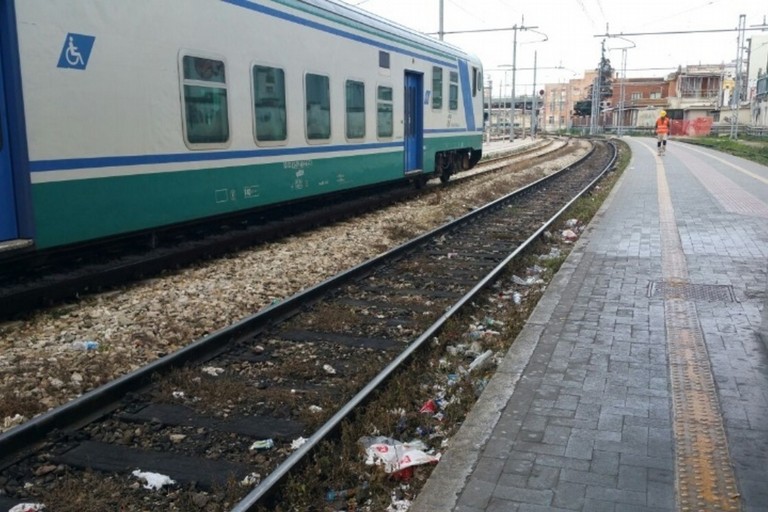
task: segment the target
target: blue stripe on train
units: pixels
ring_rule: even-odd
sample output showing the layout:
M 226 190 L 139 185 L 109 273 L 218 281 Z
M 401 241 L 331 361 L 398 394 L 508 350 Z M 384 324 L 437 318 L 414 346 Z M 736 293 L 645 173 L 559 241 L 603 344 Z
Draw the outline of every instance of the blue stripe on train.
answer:
M 471 131 L 475 131 L 474 107 L 472 101 L 472 92 L 470 89 L 470 79 L 467 61 L 463 60 L 459 60 L 459 71 L 462 91 L 467 130 Z
M 246 150 L 196 152 L 171 154 L 114 156 L 62 159 L 40 160 L 30 162 L 30 172 L 42 172 L 94 168 L 117 167 L 188 162 L 217 161 L 251 158 L 259 158 L 281 156 L 300 156 L 310 154 L 319 154 L 337 152 L 369 151 L 389 148 L 402 149 L 403 141 L 393 141 L 378 143 L 320 146 L 307 146 L 295 148 L 266 148 Z M 424 133 L 430 134 L 451 133 L 449 134 L 464 133 L 470 135 L 465 128 L 424 130 Z

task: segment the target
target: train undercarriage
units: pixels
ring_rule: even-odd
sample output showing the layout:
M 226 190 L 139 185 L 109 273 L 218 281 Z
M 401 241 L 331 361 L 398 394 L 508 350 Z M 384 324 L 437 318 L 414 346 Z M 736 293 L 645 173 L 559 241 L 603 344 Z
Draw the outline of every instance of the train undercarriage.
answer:
M 438 176 L 443 183 L 447 183 L 451 175 L 459 172 L 468 170 L 475 166 L 480 160 L 482 156 L 482 151 L 469 148 L 446 151 L 436 153 L 435 160 L 435 175 Z

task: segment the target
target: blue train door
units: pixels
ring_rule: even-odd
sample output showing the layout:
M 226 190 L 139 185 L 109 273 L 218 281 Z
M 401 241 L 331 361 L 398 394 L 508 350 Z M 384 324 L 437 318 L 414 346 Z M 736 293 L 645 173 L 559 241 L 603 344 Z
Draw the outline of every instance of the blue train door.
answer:
M 404 171 L 406 173 L 423 170 L 423 75 L 405 71 L 405 78 L 404 135 Z
M 9 136 L 7 114 L 2 62 L 2 48 L 0 48 L 0 242 L 18 238 L 18 229 L 16 213 L 16 205 L 10 157 Z

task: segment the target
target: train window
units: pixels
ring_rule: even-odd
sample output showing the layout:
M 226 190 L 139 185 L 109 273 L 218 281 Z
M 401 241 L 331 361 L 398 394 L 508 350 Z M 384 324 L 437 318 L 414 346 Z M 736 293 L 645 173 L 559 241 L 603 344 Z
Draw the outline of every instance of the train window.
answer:
M 483 72 L 478 69 L 477 72 L 477 87 L 475 90 L 475 96 L 479 92 L 483 90 Z
M 327 76 L 307 73 L 305 77 L 306 109 L 306 132 L 308 140 L 329 139 L 331 134 L 330 97 L 330 92 L 329 77 Z
M 442 109 L 443 93 L 443 71 L 441 67 L 433 66 L 432 81 L 432 109 Z
M 379 51 L 379 67 L 382 68 L 389 69 L 390 67 L 390 53 L 388 52 L 383 51 Z
M 184 107 L 186 139 L 189 144 L 220 144 L 229 141 L 228 99 L 224 61 L 187 55 L 182 58 L 183 78 Z
M 350 139 L 361 138 L 365 137 L 365 105 L 364 82 L 349 80 L 346 83 L 346 136 Z
M 255 65 L 252 69 L 252 78 L 254 109 L 254 125 L 256 141 L 263 142 L 285 141 L 287 137 L 285 82 L 284 69 Z
M 389 138 L 393 136 L 393 88 L 385 86 L 378 86 L 377 95 L 377 136 L 380 138 Z
M 458 110 L 458 73 L 453 71 L 449 72 L 449 110 Z

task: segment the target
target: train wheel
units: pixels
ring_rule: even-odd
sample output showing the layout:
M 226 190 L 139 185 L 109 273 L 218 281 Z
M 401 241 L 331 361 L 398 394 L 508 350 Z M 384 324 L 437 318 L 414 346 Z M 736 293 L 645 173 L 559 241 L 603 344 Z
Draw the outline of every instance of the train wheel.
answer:
M 470 169 L 470 156 L 467 152 L 462 156 L 461 161 L 461 165 L 463 170 L 466 170 Z
M 470 167 L 473 168 L 480 160 L 482 156 L 482 151 L 472 151 L 470 157 Z

